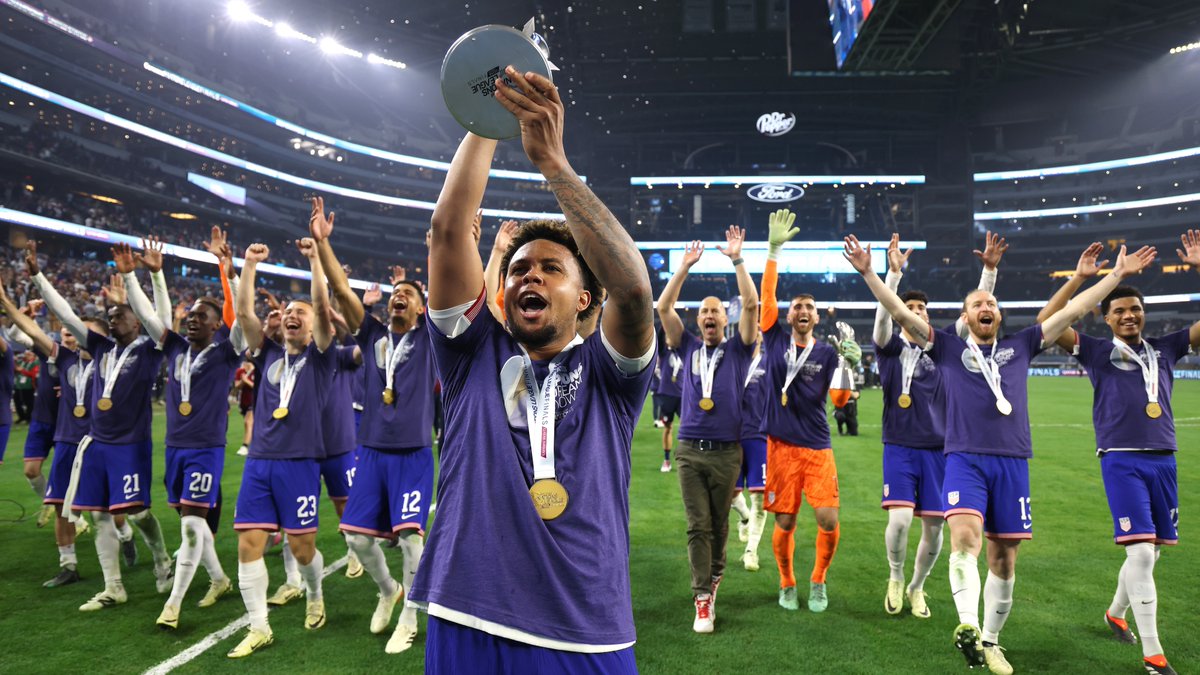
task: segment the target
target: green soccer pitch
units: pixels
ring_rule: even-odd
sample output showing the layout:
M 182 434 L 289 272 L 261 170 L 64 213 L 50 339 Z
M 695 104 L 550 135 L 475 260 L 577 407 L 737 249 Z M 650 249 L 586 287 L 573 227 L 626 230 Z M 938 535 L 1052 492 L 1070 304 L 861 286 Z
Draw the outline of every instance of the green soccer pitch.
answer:
M 787 612 L 776 606 L 778 580 L 770 545 L 771 521 L 760 545 L 761 569 L 753 574 L 742 570 L 735 526 L 728 547 L 729 568 L 721 588 L 714 635 L 693 634 L 684 518 L 676 473 L 661 474 L 661 431 L 652 427 L 648 405 L 634 437 L 631 509 L 633 603 L 638 634 L 637 659 L 642 673 L 953 673 L 967 670 L 950 640 L 957 620 L 947 581 L 948 540 L 927 584 L 932 619 L 886 615 L 882 609 L 888 571 L 882 538 L 886 517 L 880 507 L 880 393 L 871 389 L 860 398 L 861 437 L 833 437 L 841 488 L 841 542 L 828 576 L 830 603 L 827 613 Z M 194 606 L 208 586 L 205 571 L 198 571 L 182 611 L 179 631 L 163 633 L 153 624 L 166 597 L 155 593 L 150 554 L 138 539 L 140 562 L 123 572 L 129 603 L 86 615 L 76 608 L 103 587 L 90 534 L 76 544 L 83 582 L 54 590 L 40 585 L 58 571 L 51 527 L 39 531 L 34 524 L 38 502 L 20 472 L 25 427 L 14 429 L 0 474 L 0 605 L 6 628 L 0 631 L 0 673 L 141 673 L 169 660 L 241 617 L 245 612 L 236 588 L 236 539 L 230 523 L 243 461 L 233 452 L 241 443 L 240 416 L 232 416 L 223 489 L 226 501 L 217 547 L 227 574 L 235 578 L 235 590 L 210 609 Z M 1115 643 L 1103 621 L 1124 552 L 1111 542 L 1112 528 L 1092 442 L 1090 385 L 1083 379 L 1031 379 L 1030 386 L 1035 457 L 1031 464 L 1035 539 L 1021 546 L 1012 614 L 1000 637 L 1017 673 L 1142 673 L 1140 647 Z M 382 652 L 388 635 L 374 636 L 367 631 L 378 589 L 366 576 L 350 581 L 339 570 L 324 581 L 329 623 L 315 634 L 303 630 L 303 600 L 271 612 L 275 644 L 241 663 L 224 658 L 241 634 L 222 640 L 173 671 L 183 673 L 269 672 L 342 673 L 377 672 L 420 673 L 423 668 L 424 626 L 411 652 L 391 657 Z M 1155 570 L 1159 601 L 1159 632 L 1172 665 L 1181 673 L 1200 672 L 1200 648 L 1190 640 L 1200 633 L 1200 591 L 1194 581 L 1200 558 L 1186 518 L 1200 483 L 1200 466 L 1192 452 L 1200 445 L 1200 382 L 1176 382 L 1174 402 L 1180 448 L 1179 479 L 1183 517 L 1181 545 L 1166 549 Z M 161 482 L 164 415 L 155 415 L 156 448 L 154 506 L 172 551 L 179 543 L 179 518 L 167 508 Z M 327 566 L 345 554 L 331 503 L 322 499 L 319 541 Z M 815 526 L 806 506 L 797 529 L 796 576 L 803 590 L 811 566 Z M 268 553 L 272 592 L 284 577 L 278 548 Z M 399 552 L 387 551 L 394 575 L 400 575 Z M 908 575 L 920 528 L 914 526 L 910 541 Z

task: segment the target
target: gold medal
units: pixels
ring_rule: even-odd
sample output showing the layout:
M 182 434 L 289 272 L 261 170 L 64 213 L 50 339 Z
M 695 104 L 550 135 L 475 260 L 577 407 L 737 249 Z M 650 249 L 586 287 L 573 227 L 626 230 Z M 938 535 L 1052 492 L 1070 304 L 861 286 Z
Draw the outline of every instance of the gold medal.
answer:
M 901 408 L 906 409 L 910 408 L 912 404 L 912 399 L 910 395 L 902 393 L 898 398 L 898 404 Z
M 714 401 L 710 398 L 705 397 L 700 400 L 698 406 L 701 410 L 706 411 L 711 411 L 715 406 Z
M 781 396 L 781 405 L 786 408 L 788 401 L 788 397 L 786 393 L 785 391 Z
M 1163 413 L 1161 405 L 1156 402 L 1151 402 L 1146 405 L 1145 411 L 1149 418 L 1155 419 L 1159 418 Z
M 74 417 L 78 418 L 82 418 L 86 416 L 87 411 L 85 406 L 81 405 L 76 405 L 73 409 L 73 413 Z
M 288 416 L 289 412 L 288 408 L 284 407 L 278 407 L 272 412 L 272 417 L 277 420 L 282 420 Z
M 382 399 L 385 405 L 391 405 L 395 403 L 395 391 L 391 388 L 385 388 L 382 394 Z
M 544 520 L 551 520 L 556 518 L 564 512 L 569 500 L 568 493 L 560 483 L 553 479 L 544 479 L 535 482 L 529 491 L 535 509 L 540 517 Z
M 190 402 L 184 401 L 179 404 L 178 409 L 179 413 L 183 416 L 188 416 L 192 413 L 193 408 Z
M 97 408 L 102 411 L 106 411 L 110 410 L 113 406 L 113 401 L 109 398 L 101 398 L 97 403 Z

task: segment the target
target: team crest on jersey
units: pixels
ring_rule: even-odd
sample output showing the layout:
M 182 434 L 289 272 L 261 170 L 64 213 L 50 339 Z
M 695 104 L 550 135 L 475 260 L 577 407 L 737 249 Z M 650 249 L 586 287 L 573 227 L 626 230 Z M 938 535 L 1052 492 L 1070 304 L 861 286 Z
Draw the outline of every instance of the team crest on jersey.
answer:
M 500 385 L 510 426 L 517 429 L 528 429 L 528 422 L 526 416 L 526 407 L 529 396 L 524 373 L 524 359 L 520 356 L 513 356 L 506 361 L 500 372 Z M 572 370 L 558 376 L 555 409 L 556 422 L 562 420 L 572 408 L 582 381 L 582 362 Z
M 953 506 L 958 504 L 960 499 L 960 491 L 952 491 L 947 494 L 947 501 L 949 505 Z
M 885 498 L 889 496 L 890 492 L 890 485 L 886 483 L 883 486 L 883 495 Z
M 767 493 L 767 500 L 768 504 L 773 504 L 776 499 L 776 494 L 773 490 Z
M 1110 354 L 1110 363 L 1115 367 L 1121 370 L 1131 372 L 1136 371 L 1140 372 L 1141 367 L 1135 362 L 1127 358 L 1125 354 L 1118 348 L 1114 346 Z M 1161 359 L 1162 355 L 1160 351 L 1154 350 L 1147 341 L 1146 348 L 1153 351 L 1156 359 Z M 1164 367 L 1160 361 L 1160 370 Z
M 1129 532 L 1131 529 L 1131 521 L 1129 517 L 1120 517 L 1119 520 L 1119 525 L 1120 529 L 1124 532 Z
M 814 362 L 810 360 L 806 362 L 802 367 L 800 376 L 804 382 L 812 382 L 823 372 L 823 364 L 818 362 Z
M 130 353 L 122 365 L 120 373 L 122 376 L 132 370 L 137 361 L 138 357 L 137 353 Z M 103 356 L 99 365 L 99 373 L 107 373 L 110 362 L 113 358 L 113 351 L 108 351 Z
M 284 359 L 281 358 L 272 363 L 267 372 L 267 380 L 273 385 L 278 386 L 279 385 L 284 365 Z M 303 369 L 307 357 L 301 357 L 294 365 L 295 369 L 299 372 Z
M 1008 347 L 997 349 L 994 354 L 994 360 L 997 365 L 1002 367 L 1011 361 L 1015 355 L 1015 349 Z M 961 361 L 963 366 L 971 372 L 976 373 L 981 372 L 970 349 L 964 349 L 961 354 Z
M 57 364 L 53 362 L 46 363 L 46 366 L 48 371 L 48 375 L 52 378 L 58 378 L 58 369 Z
M 380 371 L 386 370 L 388 344 L 391 339 L 390 333 L 377 340 L 374 344 L 375 361 L 377 366 Z M 409 359 L 414 347 L 412 339 L 398 342 L 394 348 L 400 350 L 400 354 L 396 357 L 398 360 L 398 364 L 403 364 Z
M 746 387 L 759 383 L 765 375 L 765 369 L 758 367 L 749 373 L 746 383 Z

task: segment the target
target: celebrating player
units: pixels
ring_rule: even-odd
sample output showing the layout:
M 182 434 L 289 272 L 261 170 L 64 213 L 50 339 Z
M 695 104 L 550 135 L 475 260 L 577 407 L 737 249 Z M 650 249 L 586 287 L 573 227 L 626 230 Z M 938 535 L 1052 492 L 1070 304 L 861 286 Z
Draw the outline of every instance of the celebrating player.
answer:
M 763 506 L 763 497 L 767 468 L 767 437 L 762 428 L 767 406 L 771 398 L 766 386 L 766 371 L 762 364 L 761 333 L 757 337 L 758 344 L 753 359 L 748 367 L 743 387 L 742 426 L 741 435 L 742 463 L 733 499 L 733 505 L 741 518 L 739 526 L 739 540 L 746 543 L 742 558 L 744 569 L 756 572 L 759 568 L 758 549 L 765 526 L 767 516 Z
M 965 339 L 950 331 L 935 331 L 873 272 L 869 245 L 865 250 L 854 236 L 846 237 L 845 255 L 867 283 L 874 295 L 919 347 L 924 348 L 940 371 L 946 399 L 945 474 L 942 491 L 951 537 L 950 584 L 961 624 L 955 629 L 955 643 L 971 667 L 986 665 L 993 673 L 1004 675 L 1013 672 L 998 643 L 998 635 L 1010 613 L 1019 541 L 1032 537 L 1028 464 L 1032 451 L 1027 398 L 1027 371 L 1031 359 L 1112 290 L 1121 279 L 1141 272 L 1154 258 L 1154 249 L 1145 248 L 1127 257 L 1122 246 L 1114 273 L 1042 322 L 1000 339 L 999 330 L 1002 316 L 994 295 L 978 289 L 965 296 L 963 312 L 970 335 Z M 985 534 L 990 542 L 987 548 L 989 574 L 983 590 L 985 613 L 981 637 L 978 618 L 980 587 L 977 559 Z
M 674 306 L 692 267 L 700 260 L 704 250 L 703 242 L 695 241 L 685 249 L 682 263 L 661 294 L 657 308 L 669 347 L 676 349 L 683 361 L 682 404 L 676 462 L 687 521 L 688 549 L 695 614 L 693 630 L 702 634 L 714 631 L 716 594 L 724 573 L 730 504 L 742 462 L 741 444 L 743 389 L 758 333 L 757 324 L 758 293 L 740 255 L 745 232 L 738 226 L 730 226 L 726 233 L 727 247 L 717 249 L 730 258 L 735 270 L 742 307 L 736 339 L 725 340 L 728 317 L 719 297 L 705 297 L 696 316 L 699 337 L 687 332 Z
M 511 67 L 505 72 L 519 90 L 497 81 L 497 100 L 520 118 L 524 151 L 546 178 L 566 218 L 566 226 L 548 220 L 525 223 L 501 262 L 508 333 L 486 310 L 482 266 L 471 233 L 471 219 L 482 198 L 496 142 L 468 134 L 456 153 L 432 218 L 430 319 L 434 355 L 442 379 L 446 418 L 438 491 L 437 525 L 432 529 L 410 597 L 428 607 L 427 673 L 492 672 L 503 666 L 515 672 L 636 672 L 629 570 L 628 496 L 631 436 L 647 394 L 655 348 L 651 288 L 644 262 L 627 232 L 570 167 L 562 145 L 563 106 L 557 90 L 545 77 L 521 74 Z M 584 341 L 576 334 L 580 317 L 595 311 L 603 283 L 611 296 L 599 330 Z
M 24 475 L 38 498 L 44 498 L 47 480 L 43 472 L 43 465 L 54 446 L 54 436 L 59 404 L 59 376 L 57 366 L 49 352 L 38 347 L 30 336 L 14 324 L 6 334 L 9 340 L 17 343 L 36 354 L 39 364 L 31 417 L 24 446 Z M 55 506 L 46 503 L 38 515 L 36 523 L 39 528 L 44 527 L 55 515 Z M 42 302 L 34 299 L 23 311 L 33 312 Z M 6 343 L 3 348 L 8 352 L 10 345 Z M 16 322 L 15 314 L 10 314 L 11 319 Z

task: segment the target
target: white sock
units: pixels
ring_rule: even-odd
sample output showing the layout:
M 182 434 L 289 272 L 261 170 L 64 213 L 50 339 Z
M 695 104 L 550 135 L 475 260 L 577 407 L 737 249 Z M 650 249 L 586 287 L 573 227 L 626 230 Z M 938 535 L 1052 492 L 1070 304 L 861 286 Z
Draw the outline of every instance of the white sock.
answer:
M 60 557 L 60 566 L 69 569 L 74 569 L 77 565 L 77 558 L 74 544 L 71 544 L 63 546 L 58 546 L 58 549 Z
M 227 579 L 227 574 L 225 573 L 215 550 L 215 537 L 205 522 L 205 526 L 201 533 L 203 544 L 200 561 L 201 565 L 205 568 L 211 580 L 217 581 Z
M 299 566 L 290 548 L 290 544 L 285 536 L 282 543 L 282 552 L 284 567 L 286 578 L 285 583 L 298 588 L 302 586 L 300 574 Z
M 1112 601 L 1108 610 L 1108 614 L 1115 618 L 1124 619 L 1130 606 L 1130 599 L 1128 594 L 1126 578 L 1128 569 L 1130 565 L 1128 556 L 1119 570 L 1116 590 Z
M 106 588 L 117 587 L 122 585 L 119 557 L 120 540 L 111 514 L 97 511 L 93 517 L 96 532 L 95 537 L 95 544 L 98 558 Z
M 170 563 L 170 557 L 165 546 L 165 542 L 160 524 L 156 517 L 147 509 L 142 511 L 127 517 L 127 522 L 132 522 L 141 534 L 145 543 L 152 553 L 156 565 L 165 565 Z
M 1142 644 L 1143 655 L 1147 657 L 1162 654 L 1163 650 L 1158 637 L 1156 616 L 1157 610 L 1157 597 L 1153 571 L 1156 559 L 1156 552 L 1153 544 L 1146 542 L 1126 545 L 1126 584 L 1129 602 Z
M 979 623 L 978 617 L 980 593 L 980 582 L 977 557 L 965 552 L 951 552 L 949 559 L 949 568 L 950 584 L 960 623 L 978 627 Z
M 312 559 L 308 565 L 300 565 L 299 569 L 306 591 L 309 600 L 319 600 L 322 596 L 323 558 L 319 550 L 316 550 Z
M 398 621 L 403 624 L 415 626 L 417 621 L 417 610 L 409 601 L 407 594 L 411 589 L 420 561 L 423 551 L 423 540 L 418 534 L 414 533 L 407 536 L 400 536 L 399 545 L 403 554 L 403 581 L 406 592 L 404 606 Z
M 889 580 L 903 582 L 908 536 L 913 517 L 913 510 L 909 508 L 890 508 L 888 512 L 888 523 L 885 529 L 885 542 L 889 568 Z
M 742 521 L 747 521 L 751 515 L 751 511 L 746 503 L 743 491 L 740 491 L 733 496 L 731 504 L 732 509 L 736 511 Z
M 908 587 L 908 591 L 918 591 L 923 590 L 923 584 L 931 572 L 939 556 L 943 541 L 944 520 L 940 517 L 922 518 L 922 533 L 914 562 L 914 571 L 912 579 Z
M 749 529 L 749 536 L 746 548 L 747 551 L 757 551 L 764 531 L 767 515 L 763 508 L 763 494 L 760 492 L 750 492 L 750 507 L 752 514 Z
M 175 565 L 175 574 L 171 593 L 165 604 L 177 607 L 182 605 L 183 600 L 195 574 L 204 546 L 202 532 L 208 532 L 206 520 L 197 516 L 182 516 L 181 529 L 182 542 Z
M 133 537 L 133 531 L 130 525 L 128 517 L 120 526 L 116 528 L 118 538 L 121 543 L 130 541 Z
M 984 587 L 984 618 L 981 637 L 984 642 L 998 644 L 998 636 L 1008 618 L 1013 602 L 1013 588 L 1015 584 L 1015 575 L 1008 579 L 1003 579 L 995 575 L 989 570 Z
M 246 607 L 251 628 L 260 632 L 267 634 L 271 633 L 268 621 L 267 592 L 269 580 L 267 566 L 262 558 L 251 562 L 239 562 L 238 569 L 239 588 Z
M 29 484 L 37 496 L 44 499 L 46 493 L 47 479 L 44 474 L 40 474 L 32 479 L 28 479 Z
M 345 537 L 350 550 L 355 553 L 368 574 L 378 585 L 381 593 L 385 597 L 395 593 L 398 583 L 390 574 L 385 556 L 374 537 L 355 533 L 346 533 Z

